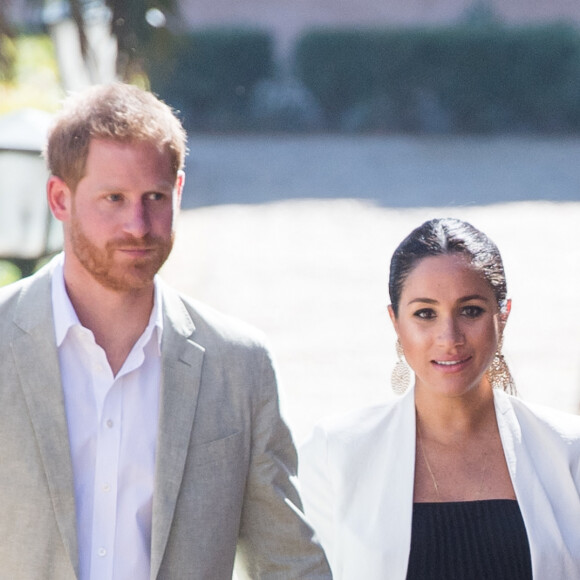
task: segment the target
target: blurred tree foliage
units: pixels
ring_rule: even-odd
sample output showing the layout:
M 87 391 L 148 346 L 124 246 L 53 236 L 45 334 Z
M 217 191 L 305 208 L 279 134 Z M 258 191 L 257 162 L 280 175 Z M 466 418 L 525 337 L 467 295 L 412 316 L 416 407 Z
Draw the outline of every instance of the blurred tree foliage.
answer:
M 13 74 L 15 55 L 13 48 L 12 40 L 14 36 L 14 32 L 9 24 L 5 14 L 6 7 L 5 4 L 0 4 L 0 80 L 10 80 Z
M 111 12 L 111 32 L 116 37 L 118 49 L 117 68 L 117 75 L 120 79 L 129 80 L 143 73 L 145 56 L 164 44 L 163 40 L 166 34 L 166 27 L 179 22 L 177 0 L 102 0 Z M 0 2 L 0 79 L 9 79 L 13 71 L 14 57 L 13 46 L 11 40 L 16 34 L 14 25 L 9 20 L 10 0 Z M 85 7 L 90 4 L 92 0 L 63 0 L 63 4 L 68 4 L 70 16 L 77 25 L 82 56 L 87 57 L 88 43 L 86 29 Z M 44 0 L 27 0 L 29 7 L 43 8 Z
M 117 72 L 120 79 L 130 80 L 145 73 L 145 62 L 150 54 L 158 51 L 166 44 L 164 40 L 168 34 L 167 26 L 175 26 L 178 21 L 178 0 L 106 0 L 106 4 L 112 10 L 111 29 L 116 38 L 118 47 Z M 83 25 L 82 21 L 76 21 L 80 31 Z M 83 0 L 69 0 L 77 4 Z

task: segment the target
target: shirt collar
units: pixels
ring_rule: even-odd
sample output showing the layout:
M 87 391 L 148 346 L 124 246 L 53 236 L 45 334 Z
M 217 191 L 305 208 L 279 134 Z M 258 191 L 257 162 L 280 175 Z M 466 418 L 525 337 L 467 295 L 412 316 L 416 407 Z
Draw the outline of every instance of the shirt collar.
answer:
M 64 251 L 54 259 L 56 263 L 53 273 L 51 283 L 52 303 L 54 318 L 56 344 L 59 348 L 65 339 L 69 329 L 75 326 L 82 326 L 66 290 L 64 278 Z M 148 324 L 141 338 L 145 338 L 147 343 L 155 332 L 155 342 L 159 355 L 161 351 L 161 342 L 163 330 L 162 299 L 161 286 L 156 275 L 154 281 L 154 303 Z

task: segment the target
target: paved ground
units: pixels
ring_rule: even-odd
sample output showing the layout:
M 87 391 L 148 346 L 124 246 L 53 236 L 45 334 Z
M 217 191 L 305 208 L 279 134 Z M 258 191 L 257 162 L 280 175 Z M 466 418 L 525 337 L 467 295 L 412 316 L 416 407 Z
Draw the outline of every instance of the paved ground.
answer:
M 321 417 L 385 399 L 390 396 L 389 375 L 395 360 L 394 337 L 386 311 L 388 261 L 396 245 L 411 229 L 429 217 L 448 215 L 465 218 L 488 233 L 497 242 L 505 261 L 513 309 L 506 335 L 505 351 L 523 397 L 575 412 L 580 404 L 580 243 L 580 140 L 358 138 L 237 138 L 197 137 L 191 140 L 188 182 L 176 248 L 164 270 L 164 277 L 176 286 L 214 306 L 258 326 L 268 334 L 277 360 L 284 394 L 283 407 L 299 442 Z

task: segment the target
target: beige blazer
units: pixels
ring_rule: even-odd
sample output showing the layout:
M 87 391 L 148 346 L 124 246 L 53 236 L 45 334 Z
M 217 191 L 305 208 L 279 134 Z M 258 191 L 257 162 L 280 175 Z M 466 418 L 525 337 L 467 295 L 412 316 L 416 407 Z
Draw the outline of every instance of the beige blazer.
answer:
M 415 417 L 414 392 L 411 388 L 404 396 L 388 404 L 362 410 L 322 423 L 301 449 L 299 475 L 306 513 L 318 533 L 329 559 L 335 580 L 405 580 L 410 550 L 415 456 Z M 533 577 L 538 580 L 568 580 L 580 578 L 580 417 L 525 403 L 500 391 L 494 391 L 495 409 L 505 457 L 527 532 L 531 553 Z
M 162 380 L 151 545 L 151 579 L 185 579 L 230 580 L 235 556 L 249 578 L 330 578 L 326 560 L 302 516 L 300 500 L 294 486 L 296 455 L 289 431 L 280 417 L 274 370 L 260 335 L 200 305 L 194 304 L 163 285 L 164 325 L 162 348 Z M 67 580 L 77 578 L 78 568 L 73 477 L 51 306 L 51 263 L 34 276 L 0 290 L 0 580 Z

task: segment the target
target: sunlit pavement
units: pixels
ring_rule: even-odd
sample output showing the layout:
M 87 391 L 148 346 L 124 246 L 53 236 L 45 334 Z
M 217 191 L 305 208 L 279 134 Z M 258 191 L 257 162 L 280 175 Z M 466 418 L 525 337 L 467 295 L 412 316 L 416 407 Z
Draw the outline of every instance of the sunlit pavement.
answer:
M 245 138 L 192 138 L 184 207 L 179 224 L 175 251 L 162 272 L 165 279 L 183 291 L 266 332 L 278 363 L 285 413 L 299 443 L 320 418 L 391 398 L 390 373 L 395 361 L 394 336 L 386 310 L 388 263 L 393 249 L 410 230 L 430 217 L 453 216 L 468 220 L 496 240 L 504 259 L 513 306 L 505 337 L 505 353 L 523 398 L 576 413 L 580 398 L 580 139 L 417 139 Z

